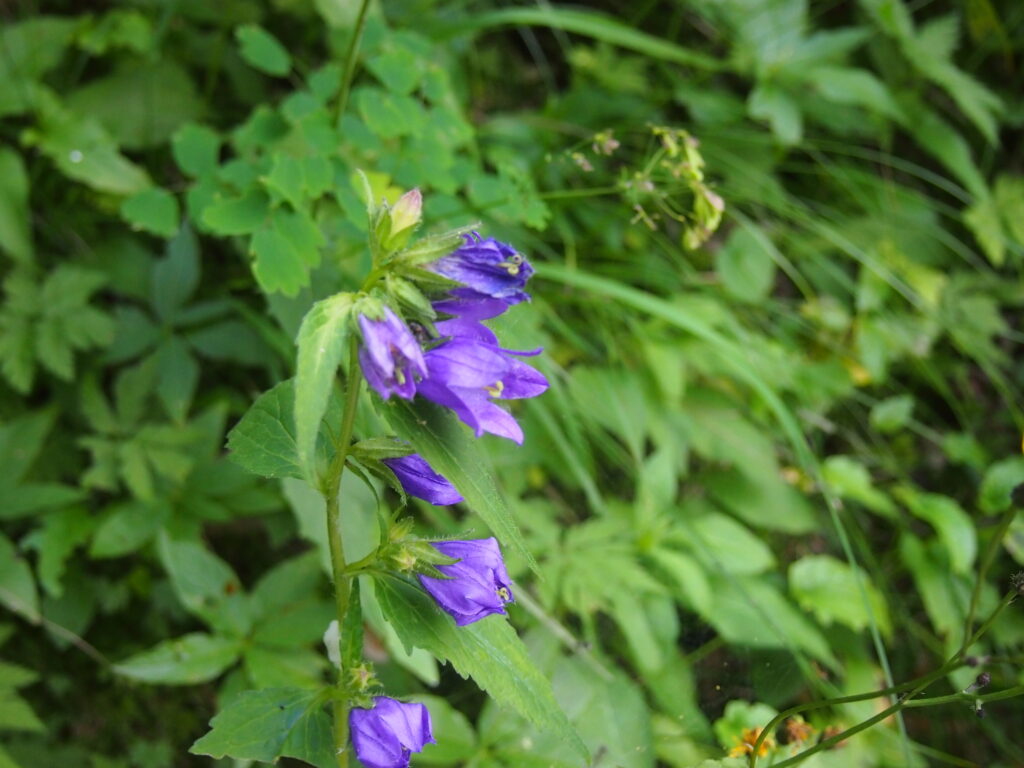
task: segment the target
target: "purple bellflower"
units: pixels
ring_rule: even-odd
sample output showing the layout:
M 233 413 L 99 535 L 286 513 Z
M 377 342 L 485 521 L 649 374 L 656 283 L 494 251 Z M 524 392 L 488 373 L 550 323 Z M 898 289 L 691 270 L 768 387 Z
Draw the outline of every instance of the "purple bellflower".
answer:
M 460 560 L 454 564 L 436 566 L 439 571 L 449 578 L 439 579 L 421 575 L 419 578 L 423 586 L 445 612 L 451 615 L 459 626 L 470 624 L 491 614 L 506 614 L 505 604 L 513 601 L 509 579 L 497 541 L 493 537 L 478 540 L 435 542 L 431 544 L 442 554 Z
M 438 473 L 419 454 L 412 454 L 407 456 L 383 459 L 383 463 L 392 470 L 406 493 L 426 501 L 434 505 L 449 505 L 463 501 L 463 497 L 447 479 Z
M 521 445 L 523 438 L 521 427 L 512 415 L 494 403 L 492 399 L 522 399 L 539 395 L 548 388 L 548 381 L 540 372 L 513 356 L 538 355 L 540 350 L 516 352 L 500 348 L 495 334 L 481 323 L 465 318 L 455 318 L 436 323 L 438 331 L 450 339 L 425 353 L 428 374 L 416 389 L 426 399 L 453 410 L 460 419 L 474 430 L 477 438 L 486 432 L 507 438 Z
M 431 721 L 427 708 L 421 703 L 403 703 L 389 697 L 375 697 L 372 709 L 358 708 L 352 709 L 349 716 L 351 738 L 357 759 L 367 768 L 409 768 L 411 752 L 420 752 L 427 743 L 436 743 L 431 731 Z
M 463 305 L 484 303 L 497 308 L 497 304 L 486 299 L 498 299 L 504 306 L 493 314 L 478 315 L 477 319 L 494 316 L 509 306 L 530 299 L 523 289 L 534 271 L 528 261 L 513 248 L 492 238 L 483 239 L 477 232 L 465 236 L 465 244 L 451 253 L 427 265 L 428 269 L 466 286 L 453 292 Z M 464 314 L 442 306 L 442 311 Z
M 367 381 L 386 401 L 393 393 L 405 399 L 412 399 L 416 391 L 416 376 L 425 377 L 428 371 L 418 342 L 404 322 L 388 307 L 384 307 L 384 319 L 374 320 L 364 315 L 358 316 L 364 342 L 359 351 L 359 360 Z

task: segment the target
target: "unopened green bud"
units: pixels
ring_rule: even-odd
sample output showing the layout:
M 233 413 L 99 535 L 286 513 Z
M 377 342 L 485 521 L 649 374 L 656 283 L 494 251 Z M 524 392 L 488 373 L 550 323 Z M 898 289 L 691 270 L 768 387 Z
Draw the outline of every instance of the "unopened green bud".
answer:
M 391 232 L 393 236 L 415 226 L 420 222 L 422 214 L 422 195 L 417 187 L 402 195 L 391 210 Z

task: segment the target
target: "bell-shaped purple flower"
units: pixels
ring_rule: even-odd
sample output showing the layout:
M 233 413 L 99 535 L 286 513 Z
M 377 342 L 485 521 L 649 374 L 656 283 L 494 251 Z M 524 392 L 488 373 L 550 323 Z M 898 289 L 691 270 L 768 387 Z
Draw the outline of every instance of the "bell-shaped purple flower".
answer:
M 462 284 L 473 293 L 463 293 L 463 302 L 485 302 L 487 298 L 500 300 L 506 307 L 530 298 L 523 289 L 534 271 L 528 261 L 512 247 L 491 238 L 483 239 L 477 232 L 465 236 L 465 244 L 450 254 L 426 265 L 426 268 Z
M 422 703 L 403 703 L 388 697 L 375 697 L 372 709 L 358 708 L 352 709 L 349 716 L 349 724 L 352 742 L 357 759 L 367 768 L 409 768 L 411 752 L 420 752 L 427 743 L 437 743 L 432 735 L 429 712 Z
M 417 391 L 426 399 L 453 410 L 462 421 L 472 428 L 478 438 L 486 432 L 508 438 L 520 444 L 524 441 L 521 427 L 512 415 L 494 403 L 492 399 L 523 399 L 541 394 L 550 386 L 543 374 L 514 357 L 539 354 L 540 350 L 518 352 L 502 349 L 492 331 L 480 323 L 462 317 L 436 323 L 438 331 L 450 339 L 425 353 L 428 375 L 419 385 Z
M 411 400 L 416 391 L 416 377 L 426 377 L 427 371 L 423 355 L 418 342 L 404 322 L 388 307 L 384 307 L 384 317 L 376 321 L 363 314 L 358 317 L 364 343 L 359 352 L 360 365 L 369 384 L 386 400 L 393 394 Z
M 463 497 L 445 477 L 434 471 L 427 461 L 417 454 L 412 454 L 407 456 L 384 459 L 382 460 L 394 473 L 405 492 L 435 505 L 450 505 L 463 501 Z
M 510 583 L 497 540 L 493 538 L 477 540 L 434 542 L 433 546 L 445 556 L 460 559 L 455 564 L 435 566 L 449 579 L 439 579 L 421 575 L 419 578 L 423 586 L 445 612 L 449 613 L 460 627 L 469 624 L 492 614 L 506 614 L 505 604 L 513 601 Z

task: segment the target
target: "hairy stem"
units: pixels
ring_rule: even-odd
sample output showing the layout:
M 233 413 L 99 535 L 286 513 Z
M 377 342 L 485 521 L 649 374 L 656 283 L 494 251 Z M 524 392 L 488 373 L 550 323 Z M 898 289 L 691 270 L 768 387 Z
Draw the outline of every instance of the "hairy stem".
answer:
M 335 455 L 323 483 L 322 490 L 326 504 L 326 519 L 334 585 L 337 617 L 339 628 L 345 625 L 351 590 L 351 574 L 347 572 L 340 521 L 340 484 L 350 447 L 358 399 L 362 378 L 359 371 L 357 342 L 354 338 L 350 340 L 350 351 L 346 395 L 341 427 L 335 447 Z M 338 768 L 348 768 L 348 724 L 349 704 L 345 664 L 345 659 L 340 658 L 338 677 L 338 695 L 334 701 L 334 743 Z
M 355 60 L 357 55 L 369 5 L 369 0 L 362 0 L 356 21 L 346 54 L 343 73 L 343 77 L 337 107 L 336 120 L 340 121 L 344 114 L 355 70 Z

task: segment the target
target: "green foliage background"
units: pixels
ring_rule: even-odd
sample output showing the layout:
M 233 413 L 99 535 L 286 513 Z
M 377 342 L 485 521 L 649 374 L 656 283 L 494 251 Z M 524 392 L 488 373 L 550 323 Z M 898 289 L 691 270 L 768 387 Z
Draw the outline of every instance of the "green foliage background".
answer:
M 261 480 L 227 458 L 225 436 L 261 393 L 293 373 L 298 324 L 314 301 L 350 287 L 366 269 L 364 204 L 353 172 L 363 168 L 380 198 L 422 189 L 427 233 L 474 222 L 528 254 L 538 269 L 533 302 L 499 329 L 511 349 L 543 340 L 550 392 L 515 409 L 528 437 L 523 449 L 490 437 L 481 444 L 538 569 L 508 550 L 520 598 L 511 618 L 598 766 L 686 768 L 723 757 L 743 733 L 793 703 L 879 689 L 938 668 L 962 644 L 966 617 L 987 615 L 1024 561 L 1024 516 L 1014 515 L 1010 491 L 1023 481 L 1024 157 L 1024 4 L 1010 0 L 952 2 L 751 0 L 519 5 L 458 0 L 372 2 L 347 105 L 338 100 L 358 4 L 344 0 L 128 0 L 112 3 L 55 1 L 0 5 L 0 767 L 160 768 L 218 763 L 186 752 L 219 709 L 249 688 L 316 687 L 329 672 L 321 637 L 333 611 L 326 575 L 322 504 L 290 460 L 260 464 Z M 415 599 L 366 593 L 368 650 L 387 686 L 429 703 L 438 740 L 415 765 L 579 766 L 573 747 L 519 718 L 421 649 L 409 650 L 384 616 L 413 616 Z M 815 766 L 1021 765 L 1020 701 L 991 702 L 982 721 L 968 704 L 911 710 L 806 763 Z M 993 690 L 1023 684 L 1024 620 L 1018 606 L 1004 613 L 972 654 L 989 658 Z M 375 495 L 350 476 L 344 484 L 346 541 L 356 558 L 373 544 Z M 422 535 L 489 534 L 482 519 L 427 505 L 414 509 Z M 871 701 L 826 708 L 807 717 L 817 730 L 854 725 L 884 707 Z M 253 428 L 288 420 L 287 393 L 275 388 L 251 414 Z M 962 668 L 935 684 L 934 695 L 963 690 L 979 670 Z M 689 179 L 677 152 L 688 146 L 704 159 L 704 186 Z M 726 203 L 720 229 L 703 231 L 718 194 Z M 319 765 L 317 747 L 276 746 Z M 427 648 L 461 666 L 474 652 Z M 493 695 L 514 696 L 496 669 Z M 287 429 L 259 438 L 292 446 Z M 231 448 L 246 466 L 242 433 Z M 445 460 L 472 473 L 459 452 Z

